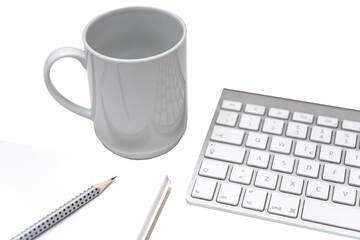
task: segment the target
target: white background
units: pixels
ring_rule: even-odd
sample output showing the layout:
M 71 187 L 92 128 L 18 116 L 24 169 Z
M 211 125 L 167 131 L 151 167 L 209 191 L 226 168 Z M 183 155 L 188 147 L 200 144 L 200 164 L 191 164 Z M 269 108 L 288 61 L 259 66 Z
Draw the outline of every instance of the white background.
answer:
M 0 140 L 25 144 L 80 156 L 88 156 L 109 168 L 115 175 L 124 170 L 148 169 L 152 174 L 161 174 L 165 171 L 172 179 L 173 189 L 151 239 L 329 239 L 341 239 L 341 237 L 318 232 L 192 206 L 185 203 L 185 193 L 219 97 L 223 88 L 229 88 L 356 109 L 360 109 L 359 83 L 360 77 L 360 1 L 188 1 L 73 1 L 28 1 L 2 1 L 0 7 Z M 114 9 L 134 5 L 159 7 L 177 14 L 185 21 L 188 31 L 188 100 L 189 114 L 187 131 L 177 147 L 167 154 L 152 160 L 142 161 L 132 161 L 116 156 L 105 149 L 95 135 L 91 121 L 73 114 L 56 103 L 47 91 L 42 76 L 43 65 L 48 53 L 57 48 L 67 46 L 82 48 L 82 32 L 87 23 L 98 14 Z M 68 98 L 83 106 L 90 106 L 86 72 L 76 60 L 64 59 L 54 65 L 52 74 L 56 87 Z M 63 174 L 64 185 L 77 179 L 67 179 Z M 95 172 L 89 174 L 95 176 Z

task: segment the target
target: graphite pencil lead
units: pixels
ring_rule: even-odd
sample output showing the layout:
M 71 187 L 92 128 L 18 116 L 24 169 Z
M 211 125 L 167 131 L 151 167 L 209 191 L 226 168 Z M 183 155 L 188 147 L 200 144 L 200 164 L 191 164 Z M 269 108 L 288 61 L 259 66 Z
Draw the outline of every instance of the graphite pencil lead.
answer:
M 112 181 L 116 179 L 117 177 L 116 175 L 115 177 L 111 178 Z

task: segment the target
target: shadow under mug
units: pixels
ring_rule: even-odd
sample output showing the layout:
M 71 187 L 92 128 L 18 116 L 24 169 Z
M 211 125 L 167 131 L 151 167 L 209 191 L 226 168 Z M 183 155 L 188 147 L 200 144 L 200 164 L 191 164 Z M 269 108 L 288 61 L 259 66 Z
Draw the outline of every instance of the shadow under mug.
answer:
M 56 101 L 69 110 L 93 121 L 96 135 L 105 146 L 114 153 L 127 158 L 138 159 L 145 159 L 155 157 L 165 153 L 174 147 L 182 137 L 186 129 L 187 119 L 186 28 L 184 22 L 177 16 L 159 9 L 144 7 L 130 7 L 112 11 L 101 15 L 92 20 L 86 27 L 83 33 L 84 51 L 76 48 L 61 48 L 54 51 L 48 56 L 44 66 L 44 78 L 48 90 Z M 70 101 L 57 91 L 50 78 L 50 71 L 53 64 L 58 60 L 65 57 L 71 57 L 77 59 L 87 71 L 88 75 L 91 103 L 91 109 L 82 107 Z

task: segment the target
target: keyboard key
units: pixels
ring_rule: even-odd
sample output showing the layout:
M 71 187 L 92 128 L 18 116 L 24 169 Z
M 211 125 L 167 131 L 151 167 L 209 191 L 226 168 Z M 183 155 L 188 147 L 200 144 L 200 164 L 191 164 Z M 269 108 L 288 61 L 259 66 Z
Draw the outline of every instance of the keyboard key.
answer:
M 302 157 L 314 159 L 315 157 L 317 147 L 318 146 L 314 143 L 303 141 L 297 141 L 295 148 L 295 150 L 294 155 Z
M 318 116 L 317 121 L 317 125 L 325 126 L 335 128 L 337 128 L 338 124 L 338 119 L 324 116 Z
M 294 112 L 293 115 L 292 120 L 299 122 L 308 123 L 312 123 L 313 121 L 313 115 L 311 114 L 304 113 L 298 112 Z
M 346 150 L 345 163 L 345 165 L 357 167 L 360 167 L 360 151 L 352 150 Z
M 304 204 L 302 218 L 304 220 L 333 226 L 353 230 L 360 231 L 360 218 L 359 220 L 360 212 L 360 208 L 357 208 L 346 206 L 339 204 L 332 204 L 327 202 L 316 200 L 306 199 Z
M 266 107 L 257 105 L 251 104 L 247 104 L 245 108 L 245 112 L 248 113 L 259 115 L 264 115 L 265 113 L 265 108 Z
M 350 170 L 349 183 L 349 185 L 360 187 L 360 169 L 356 169 L 354 168 Z
M 242 103 L 240 102 L 225 100 L 222 103 L 221 108 L 229 110 L 238 111 L 240 111 L 242 107 Z
M 238 117 L 238 113 L 232 112 L 230 111 L 220 110 L 217 118 L 216 123 L 222 125 L 230 126 L 234 127 L 236 124 L 237 119 Z
M 261 119 L 260 117 L 247 114 L 242 114 L 239 126 L 240 128 L 245 129 L 257 131 L 258 130 L 260 125 Z
M 243 163 L 244 158 L 246 150 L 244 148 L 236 146 L 221 143 L 211 142 L 210 142 L 205 153 L 205 156 L 209 158 L 217 159 L 227 161 L 238 163 Z
M 342 129 L 347 130 L 353 131 L 360 132 L 360 122 L 351 121 L 347 120 L 344 120 L 342 124 Z
M 220 179 L 224 180 L 226 176 L 228 169 L 228 164 L 224 162 L 216 161 L 212 160 L 204 159 L 200 168 L 199 175 L 213 178 Z
M 219 126 L 215 125 L 211 136 L 211 140 L 217 141 L 234 144 L 237 145 L 241 145 L 243 141 L 244 135 L 244 131 L 238 129 L 227 127 Z
M 301 200 L 297 197 L 295 197 L 290 195 L 278 193 L 273 193 L 270 202 L 268 212 L 274 214 L 280 215 L 293 218 L 296 218 L 298 214 L 299 205 Z
M 251 181 L 253 173 L 253 169 L 250 168 L 237 165 L 234 165 L 234 166 L 231 173 L 229 181 L 239 183 L 249 185 Z
M 329 181 L 339 183 L 344 183 L 345 181 L 345 167 L 333 164 L 325 164 L 323 171 L 323 179 Z
M 355 133 L 344 131 L 339 130 L 336 132 L 335 141 L 335 145 L 352 148 L 355 148 L 357 139 L 357 135 Z
M 292 122 L 289 122 L 288 125 L 286 133 L 286 136 L 295 138 L 300 139 L 306 139 L 307 134 L 308 126 L 304 124 Z
M 211 201 L 213 198 L 215 190 L 217 184 L 216 181 L 208 180 L 209 179 L 198 178 L 196 181 L 191 195 L 192 197 Z
M 297 171 L 297 175 L 309 177 L 313 178 L 317 178 L 319 173 L 319 164 L 317 161 L 304 159 L 299 159 L 299 161 Z
M 286 119 L 285 120 L 289 118 L 289 111 L 287 110 L 276 108 L 270 108 L 269 111 L 268 116 L 271 117 L 282 119 Z
M 309 180 L 308 183 L 307 187 L 306 196 L 323 200 L 327 200 L 329 196 L 329 191 L 330 185 L 327 183 L 319 181 L 313 180 Z
M 341 159 L 342 148 L 325 145 L 322 145 L 321 148 L 319 158 L 320 160 L 335 163 L 340 163 Z
M 343 204 L 355 206 L 356 196 L 356 189 L 352 187 L 350 187 L 339 185 L 335 185 L 333 195 L 333 201 L 337 203 L 341 203 Z
M 284 121 L 270 118 L 266 118 L 264 122 L 263 129 L 262 131 L 268 133 L 279 135 L 281 135 L 283 131 Z
M 292 142 L 292 140 L 291 139 L 282 137 L 274 136 L 272 139 L 270 147 L 270 151 L 281 153 L 289 154 L 291 150 Z
M 266 149 L 267 141 L 268 141 L 268 137 L 267 135 L 253 132 L 250 132 L 247 139 L 246 146 L 258 149 L 262 149 L 262 150 Z
M 293 171 L 293 170 L 295 159 L 291 157 L 283 155 L 275 155 L 273 160 L 272 169 L 273 170 L 288 173 L 292 173 Z
M 267 168 L 270 156 L 270 154 L 266 152 L 262 151 L 252 150 L 250 150 L 249 156 L 248 158 L 247 165 L 262 168 Z
M 284 175 L 282 179 L 280 187 L 280 191 L 284 192 L 289 193 L 300 195 L 302 193 L 303 185 L 303 180 L 302 178 L 286 175 Z
M 257 187 L 265 188 L 274 190 L 276 187 L 278 176 L 278 174 L 274 173 L 275 172 L 259 170 L 256 177 L 255 184 L 253 184 Z
M 311 131 L 310 140 L 313 141 L 318 142 L 325 143 L 329 144 L 331 141 L 332 134 L 332 130 L 331 129 L 322 127 L 314 126 Z
M 267 192 L 259 189 L 251 188 L 247 188 L 245 192 L 245 195 L 243 200 L 242 207 L 249 209 L 260 211 L 264 211 L 264 209 L 266 201 L 267 196 Z
M 230 205 L 237 206 L 239 203 L 240 196 L 242 189 L 239 185 L 224 183 L 221 184 L 221 185 L 217 199 L 217 202 Z

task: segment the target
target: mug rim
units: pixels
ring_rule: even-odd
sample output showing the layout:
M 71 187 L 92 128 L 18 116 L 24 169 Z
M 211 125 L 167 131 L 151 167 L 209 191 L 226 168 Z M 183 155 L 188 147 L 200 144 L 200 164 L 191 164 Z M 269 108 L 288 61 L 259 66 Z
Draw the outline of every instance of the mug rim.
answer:
M 89 51 L 91 53 L 101 59 L 105 60 L 109 62 L 124 63 L 138 63 L 150 61 L 158 59 L 171 53 L 175 51 L 181 45 L 182 45 L 186 38 L 187 32 L 186 26 L 184 22 L 181 18 L 174 14 L 165 10 L 157 8 L 151 7 L 137 6 L 129 7 L 121 8 L 109 11 L 102 14 L 94 18 L 88 23 L 83 32 L 83 42 L 85 46 L 85 50 Z M 141 58 L 131 59 L 116 58 L 104 55 L 105 54 L 100 53 L 91 47 L 88 43 L 86 37 L 88 30 L 93 24 L 102 19 L 106 17 L 120 12 L 128 11 L 130 10 L 148 10 L 157 11 L 165 14 L 173 18 L 179 22 L 182 28 L 183 32 L 181 37 L 175 45 L 165 51 L 155 55 L 148 57 Z

